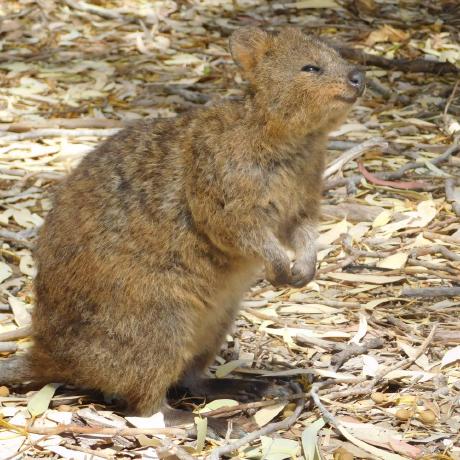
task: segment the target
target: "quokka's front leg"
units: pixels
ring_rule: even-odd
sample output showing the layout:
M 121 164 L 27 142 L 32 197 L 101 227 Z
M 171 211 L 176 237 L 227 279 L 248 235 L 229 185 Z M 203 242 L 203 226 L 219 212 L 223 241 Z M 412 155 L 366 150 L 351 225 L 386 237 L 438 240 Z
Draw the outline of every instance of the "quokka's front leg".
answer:
M 291 245 L 295 252 L 295 261 L 291 271 L 292 275 L 290 284 L 296 287 L 302 287 L 309 283 L 314 277 L 316 272 L 317 256 L 317 251 L 315 242 L 317 237 L 317 231 L 315 225 L 309 221 L 303 221 L 301 224 L 294 228 L 291 234 Z

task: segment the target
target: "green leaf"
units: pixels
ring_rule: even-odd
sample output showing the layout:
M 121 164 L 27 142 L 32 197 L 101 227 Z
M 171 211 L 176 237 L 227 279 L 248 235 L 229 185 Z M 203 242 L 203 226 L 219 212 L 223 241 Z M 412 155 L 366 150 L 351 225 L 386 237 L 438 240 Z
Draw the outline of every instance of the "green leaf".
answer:
M 37 392 L 30 398 L 28 403 L 27 408 L 32 417 L 40 415 L 45 412 L 48 408 L 52 398 L 56 390 L 61 384 L 57 383 L 52 383 L 46 385 Z
M 282 460 L 290 458 L 295 459 L 297 456 L 299 445 L 297 441 L 281 438 L 272 438 L 264 436 L 261 437 L 262 449 L 262 458 L 265 460 Z
M 245 360 L 234 360 L 226 363 L 217 367 L 215 372 L 215 376 L 218 378 L 222 378 L 226 376 L 246 362 Z
M 319 430 L 325 425 L 325 422 L 322 418 L 317 420 L 304 430 L 301 437 L 305 460 L 321 460 L 317 444 L 317 438 Z
M 207 418 L 195 417 L 194 419 L 197 430 L 197 434 L 196 449 L 197 452 L 201 452 L 203 449 L 205 444 L 207 431 Z
M 203 407 L 195 411 L 196 413 L 201 414 L 211 411 L 219 409 L 225 407 L 231 407 L 236 406 L 239 404 L 237 401 L 229 399 L 219 399 L 211 402 L 207 404 Z

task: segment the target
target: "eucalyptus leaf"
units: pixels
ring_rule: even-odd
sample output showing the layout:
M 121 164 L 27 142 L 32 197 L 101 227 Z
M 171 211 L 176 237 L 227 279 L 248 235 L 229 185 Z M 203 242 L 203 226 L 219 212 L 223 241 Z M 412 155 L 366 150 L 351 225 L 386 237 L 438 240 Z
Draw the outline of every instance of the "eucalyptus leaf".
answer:
M 207 418 L 197 417 L 196 416 L 194 420 L 196 426 L 197 432 L 196 451 L 200 453 L 203 449 L 205 444 L 207 431 Z
M 317 439 L 319 430 L 326 424 L 322 417 L 314 422 L 303 431 L 301 438 L 302 442 L 302 446 L 304 454 L 305 460 L 321 460 L 317 444 Z
M 28 403 L 27 408 L 31 416 L 35 417 L 40 415 L 47 410 L 56 390 L 61 384 L 57 383 L 51 383 L 46 385 L 33 395 L 30 399 Z

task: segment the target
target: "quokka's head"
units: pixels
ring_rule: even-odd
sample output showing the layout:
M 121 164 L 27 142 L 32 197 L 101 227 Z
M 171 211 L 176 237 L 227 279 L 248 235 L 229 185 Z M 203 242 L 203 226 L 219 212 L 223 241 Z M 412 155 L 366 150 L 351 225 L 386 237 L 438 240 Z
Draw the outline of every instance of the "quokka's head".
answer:
M 277 34 L 271 34 L 256 27 L 245 27 L 235 31 L 230 39 L 230 48 L 233 58 L 250 84 L 259 108 L 267 114 L 269 120 L 276 120 L 280 130 L 291 128 L 302 135 L 322 128 L 326 130 L 333 129 L 343 122 L 352 105 L 365 89 L 365 78 L 364 73 L 342 59 L 334 49 L 318 38 L 305 35 L 294 27 L 285 27 Z

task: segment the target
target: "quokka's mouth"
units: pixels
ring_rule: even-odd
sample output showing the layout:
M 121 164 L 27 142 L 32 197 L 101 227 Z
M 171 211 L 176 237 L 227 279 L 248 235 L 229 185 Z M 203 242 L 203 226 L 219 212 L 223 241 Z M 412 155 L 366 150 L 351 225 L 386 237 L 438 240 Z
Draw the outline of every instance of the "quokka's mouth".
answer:
M 358 96 L 348 96 L 350 97 L 344 96 L 339 95 L 335 98 L 343 102 L 350 103 L 348 104 L 353 104 L 358 98 Z

